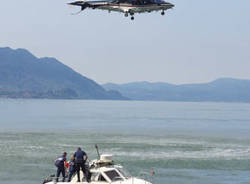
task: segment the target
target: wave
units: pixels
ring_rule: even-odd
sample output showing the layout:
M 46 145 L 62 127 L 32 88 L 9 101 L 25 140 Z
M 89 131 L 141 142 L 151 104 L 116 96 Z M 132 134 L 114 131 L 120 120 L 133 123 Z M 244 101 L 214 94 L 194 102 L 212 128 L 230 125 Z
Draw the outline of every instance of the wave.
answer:
M 107 153 L 113 154 L 114 156 L 123 157 L 129 157 L 133 159 L 142 160 L 155 159 L 153 160 L 166 159 L 191 159 L 208 160 L 215 159 L 228 160 L 237 159 L 239 160 L 250 159 L 250 147 L 227 148 L 220 148 L 216 147 L 218 148 L 207 148 L 200 150 L 194 150 L 188 151 L 184 149 L 180 150 L 173 150 L 175 149 L 167 150 L 160 150 L 162 149 L 156 150 L 158 149 L 148 151 L 144 149 L 142 150 L 130 150 L 124 151 L 123 149 L 119 150 L 115 149 L 107 150 Z

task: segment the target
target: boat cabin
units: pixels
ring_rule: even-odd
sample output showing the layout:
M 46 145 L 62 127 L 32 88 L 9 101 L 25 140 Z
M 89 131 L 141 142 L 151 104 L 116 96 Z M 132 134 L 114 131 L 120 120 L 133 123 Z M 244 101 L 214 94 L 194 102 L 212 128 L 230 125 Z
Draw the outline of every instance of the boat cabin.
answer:
M 122 168 L 123 167 L 114 165 L 114 163 L 111 155 L 101 155 L 101 157 L 99 160 L 95 160 L 90 163 L 90 171 L 89 169 L 91 176 L 91 183 L 111 183 L 117 181 L 124 181 L 129 178 L 129 174 L 124 174 L 128 172 L 124 171 L 122 171 Z M 71 181 L 73 183 L 77 181 L 77 175 L 75 174 Z M 80 175 L 81 179 L 82 177 L 82 181 L 86 181 L 86 180 L 81 170 Z

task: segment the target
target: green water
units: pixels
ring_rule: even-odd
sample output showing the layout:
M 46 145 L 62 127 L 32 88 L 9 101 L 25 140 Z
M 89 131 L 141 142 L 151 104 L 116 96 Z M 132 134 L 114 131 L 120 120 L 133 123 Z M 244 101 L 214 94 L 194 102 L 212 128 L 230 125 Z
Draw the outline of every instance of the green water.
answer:
M 142 172 L 150 173 L 153 168 L 157 172 L 153 180 L 155 184 L 237 184 L 250 184 L 250 104 L 217 103 L 137 102 L 86 101 L 40 100 L 0 100 L 0 157 L 1 161 L 0 168 L 0 183 L 7 184 L 30 184 L 41 183 L 44 178 L 56 170 L 53 164 L 54 159 L 64 151 L 71 153 L 80 145 L 88 154 L 91 159 L 97 158 L 93 144 L 99 144 L 100 152 L 113 154 L 116 162 L 125 166 L 134 176 L 138 176 Z

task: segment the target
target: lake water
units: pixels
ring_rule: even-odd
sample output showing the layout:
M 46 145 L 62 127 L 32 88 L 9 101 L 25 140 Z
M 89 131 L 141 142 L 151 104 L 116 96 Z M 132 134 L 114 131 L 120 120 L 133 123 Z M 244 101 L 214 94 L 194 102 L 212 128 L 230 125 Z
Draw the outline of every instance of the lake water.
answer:
M 57 100 L 16 100 L 0 99 L 0 184 L 34 184 L 41 183 L 44 178 L 56 170 L 53 164 L 54 159 L 64 151 L 71 153 L 79 146 L 83 147 L 91 159 L 97 158 L 93 144 L 98 144 L 102 153 L 110 153 L 114 155 L 114 160 L 127 168 L 132 175 L 138 176 L 142 172 L 150 173 L 153 168 L 157 174 L 153 177 L 154 184 L 250 184 L 250 104 L 239 103 L 204 103 L 160 102 L 112 101 Z

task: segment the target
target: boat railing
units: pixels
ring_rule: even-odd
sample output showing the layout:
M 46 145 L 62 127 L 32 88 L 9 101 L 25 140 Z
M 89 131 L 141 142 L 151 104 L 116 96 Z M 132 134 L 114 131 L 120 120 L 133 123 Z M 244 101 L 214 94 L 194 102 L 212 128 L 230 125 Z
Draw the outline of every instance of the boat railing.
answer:
M 44 180 L 42 184 L 47 184 L 45 183 L 51 182 L 58 183 L 56 181 L 57 177 L 55 175 L 51 175 L 49 176 Z M 61 182 L 59 181 L 63 181 L 63 177 L 58 177 L 58 181 Z M 64 180 L 65 179 L 66 182 L 68 176 L 65 176 Z
M 138 177 L 145 180 L 145 183 L 150 182 L 152 183 L 154 178 L 154 174 L 147 172 L 144 171 L 140 172 Z

